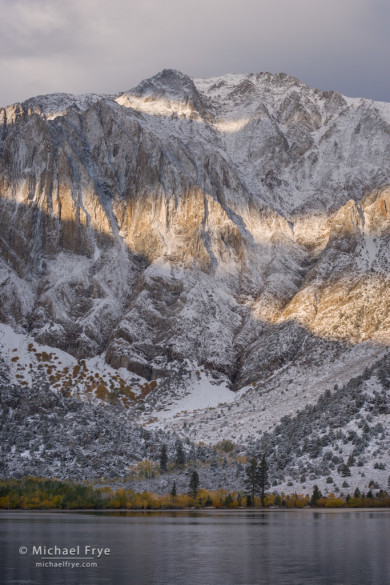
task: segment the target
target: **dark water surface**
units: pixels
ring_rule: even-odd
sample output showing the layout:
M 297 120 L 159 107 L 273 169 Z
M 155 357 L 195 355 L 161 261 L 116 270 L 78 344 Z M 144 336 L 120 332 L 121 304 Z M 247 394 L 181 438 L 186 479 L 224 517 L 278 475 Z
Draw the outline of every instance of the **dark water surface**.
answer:
M 268 511 L 152 512 L 148 513 L 116 512 L 0 512 L 0 583 L 6 585 L 58 585 L 266 585 L 390 585 L 390 510 L 361 511 L 347 510 L 293 510 L 289 511 Z M 67 548 L 80 547 L 73 556 L 57 550 L 53 556 L 43 549 L 33 552 L 33 546 Z M 97 563 L 96 567 L 36 566 L 36 563 Z M 84 546 L 109 548 L 111 554 L 98 557 Z

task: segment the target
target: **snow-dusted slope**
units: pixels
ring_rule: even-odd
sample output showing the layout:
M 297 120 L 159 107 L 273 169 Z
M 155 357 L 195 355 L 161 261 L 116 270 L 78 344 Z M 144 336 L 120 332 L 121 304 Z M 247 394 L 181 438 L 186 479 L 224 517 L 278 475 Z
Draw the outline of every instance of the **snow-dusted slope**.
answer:
M 221 432 L 243 441 L 262 428 L 269 427 L 339 381 L 358 374 L 386 351 L 390 337 L 388 282 L 390 217 L 390 105 L 315 90 L 286 74 L 231 75 L 210 79 L 193 79 L 174 70 L 165 70 L 132 90 L 111 96 L 57 94 L 38 97 L 0 110 L 0 319 L 29 341 L 68 353 L 70 361 L 99 359 L 109 373 L 121 367 L 143 383 L 154 381 L 136 407 L 147 425 L 170 425 L 187 434 L 190 417 L 203 425 L 193 438 L 214 440 Z M 216 419 L 224 419 L 223 428 L 210 420 L 207 409 L 226 401 L 230 403 Z

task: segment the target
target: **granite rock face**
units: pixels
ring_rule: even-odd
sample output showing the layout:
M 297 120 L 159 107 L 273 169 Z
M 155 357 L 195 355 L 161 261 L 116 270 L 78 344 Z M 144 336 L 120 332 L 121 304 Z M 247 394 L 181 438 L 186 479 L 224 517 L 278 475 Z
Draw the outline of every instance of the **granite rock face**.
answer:
M 389 344 L 390 105 L 348 98 L 337 93 L 315 90 L 284 74 L 233 75 L 211 79 L 192 79 L 174 70 L 166 70 L 122 95 L 40 96 L 0 110 L 0 255 L 1 321 L 45 344 L 60 348 L 80 358 L 103 354 L 107 362 L 117 368 L 124 367 L 147 379 L 169 379 L 176 366 L 185 358 L 196 367 L 202 366 L 216 378 L 226 379 L 234 390 L 266 377 L 304 354 L 306 359 L 325 360 L 362 342 L 385 347 Z

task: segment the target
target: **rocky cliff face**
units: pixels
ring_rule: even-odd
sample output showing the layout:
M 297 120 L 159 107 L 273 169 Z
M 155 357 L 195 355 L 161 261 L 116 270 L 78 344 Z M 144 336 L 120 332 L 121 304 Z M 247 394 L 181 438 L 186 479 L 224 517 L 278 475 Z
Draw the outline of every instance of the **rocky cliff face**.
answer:
M 352 100 L 337 93 L 313 90 L 287 74 L 236 75 L 198 80 L 167 69 L 127 93 L 109 96 L 42 96 L 0 110 L 0 242 L 1 321 L 41 343 L 64 350 L 79 358 L 103 354 L 108 365 L 127 369 L 149 380 L 158 379 L 161 394 L 169 392 L 184 359 L 193 372 L 199 367 L 236 390 L 294 368 L 295 375 L 313 366 L 331 372 L 330 365 L 349 356 L 357 368 L 364 367 L 359 347 L 368 361 L 388 346 L 389 338 L 390 130 L 390 106 L 365 100 Z

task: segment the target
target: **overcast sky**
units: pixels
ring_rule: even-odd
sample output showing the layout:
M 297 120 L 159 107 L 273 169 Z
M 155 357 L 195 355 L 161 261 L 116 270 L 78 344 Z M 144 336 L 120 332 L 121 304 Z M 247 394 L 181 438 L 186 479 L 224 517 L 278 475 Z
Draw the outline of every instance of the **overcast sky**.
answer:
M 389 72 L 390 38 L 388 30 L 390 19 L 390 4 L 388 0 L 198 0 L 189 2 L 185 0 L 0 0 L 0 105 L 6 105 L 39 94 L 55 92 L 83 93 L 87 92 L 112 93 L 129 89 L 165 68 L 174 68 L 195 77 L 216 76 L 231 72 L 283 72 L 291 74 L 314 87 L 337 90 L 349 96 L 370 98 L 390 102 L 390 77 Z

